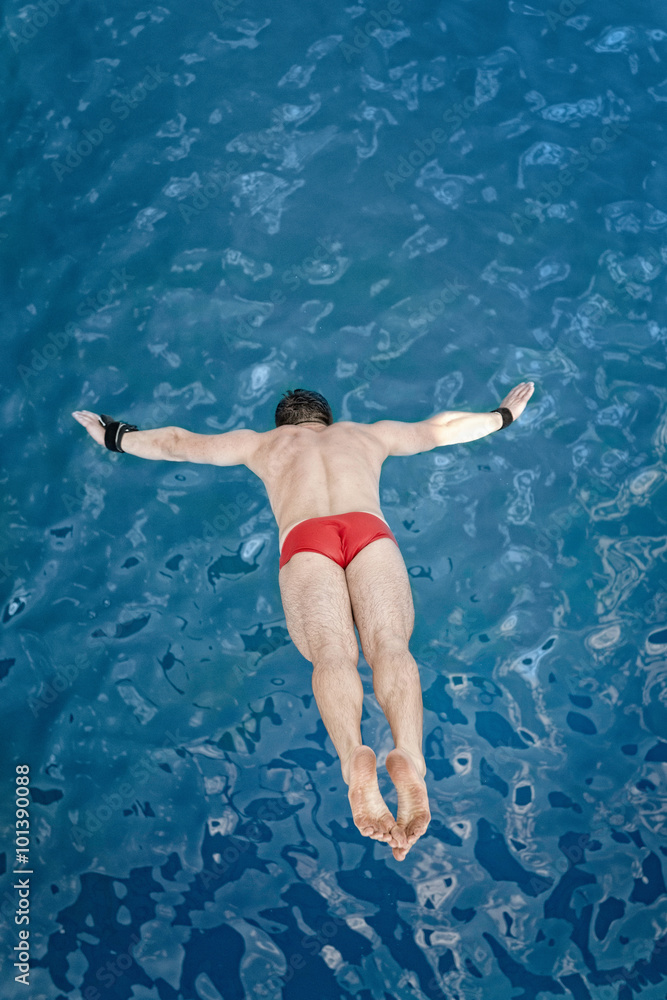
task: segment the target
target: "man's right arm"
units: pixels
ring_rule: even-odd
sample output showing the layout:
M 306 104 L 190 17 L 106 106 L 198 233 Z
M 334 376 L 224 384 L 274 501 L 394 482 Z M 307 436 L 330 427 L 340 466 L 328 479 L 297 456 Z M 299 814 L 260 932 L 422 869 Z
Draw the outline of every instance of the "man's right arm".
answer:
M 502 416 L 497 412 L 478 413 L 462 411 L 442 411 L 422 421 L 411 423 L 387 420 L 377 422 L 369 426 L 375 436 L 381 440 L 389 456 L 406 456 L 428 451 L 441 446 L 463 443 L 479 439 L 503 427 Z M 520 416 L 534 390 L 534 383 L 521 383 L 509 392 L 498 406 L 509 409 L 514 420 Z
M 121 445 L 123 452 L 142 458 L 154 460 L 181 461 L 227 466 L 247 464 L 252 460 L 262 435 L 249 429 L 241 429 L 223 433 L 206 435 L 194 433 L 179 427 L 172 426 L 145 430 L 129 431 L 124 434 Z M 73 415 L 97 443 L 104 447 L 105 430 L 96 414 L 89 411 L 76 411 Z
M 122 448 L 125 453 L 148 459 L 162 459 L 170 461 L 181 461 L 221 466 L 246 465 L 251 460 L 261 435 L 252 430 L 244 429 L 209 435 L 194 433 L 179 427 L 166 427 L 152 430 L 129 432 L 124 435 L 122 442 Z

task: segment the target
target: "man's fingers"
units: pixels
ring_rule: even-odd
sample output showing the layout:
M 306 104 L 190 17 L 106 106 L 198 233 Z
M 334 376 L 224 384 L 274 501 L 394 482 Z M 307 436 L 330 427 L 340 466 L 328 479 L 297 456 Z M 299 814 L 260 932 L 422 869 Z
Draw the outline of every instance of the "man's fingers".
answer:
M 83 426 L 98 444 L 104 444 L 105 429 L 100 422 L 98 415 L 90 411 L 73 411 L 71 415 Z
M 515 420 L 520 416 L 533 393 L 535 388 L 533 382 L 523 382 L 512 389 L 505 398 L 500 405 L 510 409 Z

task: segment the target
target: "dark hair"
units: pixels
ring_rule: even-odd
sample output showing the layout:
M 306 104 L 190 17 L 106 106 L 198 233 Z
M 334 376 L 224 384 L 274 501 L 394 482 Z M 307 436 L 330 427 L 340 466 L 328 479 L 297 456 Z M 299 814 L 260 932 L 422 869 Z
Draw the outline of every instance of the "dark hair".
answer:
M 333 417 L 331 409 L 326 399 L 318 392 L 298 388 L 284 393 L 275 411 L 275 419 L 276 427 L 284 425 L 292 425 L 310 421 L 318 421 L 328 425 L 333 424 Z

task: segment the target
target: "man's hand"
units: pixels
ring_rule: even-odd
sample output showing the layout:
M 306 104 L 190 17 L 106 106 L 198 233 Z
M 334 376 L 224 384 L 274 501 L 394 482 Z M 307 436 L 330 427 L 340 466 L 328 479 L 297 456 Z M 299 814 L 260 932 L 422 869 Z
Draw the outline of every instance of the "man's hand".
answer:
M 178 454 L 177 443 L 180 436 L 184 436 L 190 433 L 174 427 L 167 427 L 143 431 L 134 430 L 126 432 L 122 439 L 122 452 L 144 458 L 156 460 L 169 460 L 174 461 L 189 460 L 190 456 Z M 105 437 L 107 428 L 100 421 L 100 416 L 90 411 L 74 411 L 72 415 L 88 432 L 95 442 L 106 448 Z
M 505 407 L 509 409 L 512 415 L 515 421 L 523 412 L 527 403 L 534 391 L 534 382 L 523 382 L 512 389 L 499 405 L 499 407 Z
M 102 446 L 104 446 L 105 436 L 105 427 L 100 423 L 98 415 L 89 411 L 73 411 L 72 415 L 88 432 L 95 441 Z

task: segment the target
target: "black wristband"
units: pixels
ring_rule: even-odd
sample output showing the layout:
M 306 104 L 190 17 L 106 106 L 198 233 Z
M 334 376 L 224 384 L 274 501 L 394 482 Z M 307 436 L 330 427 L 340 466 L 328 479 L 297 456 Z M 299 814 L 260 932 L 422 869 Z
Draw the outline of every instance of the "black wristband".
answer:
M 496 412 L 500 414 L 502 418 L 502 427 L 498 429 L 503 429 L 513 422 L 513 416 L 510 410 L 506 407 L 500 407 L 489 412 Z
M 109 415 L 103 414 L 99 416 L 99 422 L 105 427 L 105 445 L 108 450 L 119 452 L 123 452 L 121 445 L 122 439 L 125 433 L 139 429 L 136 425 L 114 420 Z

